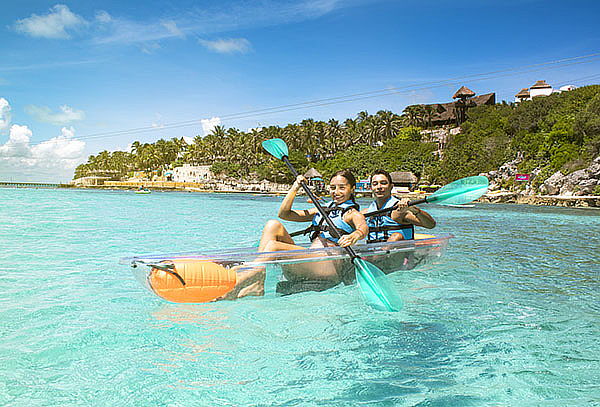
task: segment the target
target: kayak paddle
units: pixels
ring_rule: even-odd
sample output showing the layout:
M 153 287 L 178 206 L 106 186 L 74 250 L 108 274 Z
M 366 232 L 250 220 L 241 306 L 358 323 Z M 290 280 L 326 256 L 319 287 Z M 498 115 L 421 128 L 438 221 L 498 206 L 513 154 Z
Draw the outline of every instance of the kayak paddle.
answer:
M 367 304 L 376 309 L 384 311 L 399 311 L 402 306 L 402 299 L 389 286 L 386 275 L 376 266 L 359 257 L 351 247 L 348 246 L 344 248 L 350 256 L 355 267 L 357 281 L 362 293 Z M 288 155 L 288 148 L 285 142 L 280 139 L 276 138 L 263 141 L 262 145 L 265 150 L 278 159 L 283 161 L 295 177 L 299 175 L 289 160 Z M 330 228 L 332 234 L 337 238 L 341 238 L 333 222 L 328 216 L 312 192 L 303 181 L 301 186 L 310 198 L 317 209 Z
M 407 205 L 410 206 L 426 203 L 434 203 L 444 205 L 462 205 L 476 200 L 487 192 L 489 184 L 489 180 L 484 176 L 472 176 L 457 180 L 443 187 L 428 197 L 410 201 Z M 392 211 L 398 208 L 397 204 L 389 208 L 366 213 L 365 216 L 373 216 Z

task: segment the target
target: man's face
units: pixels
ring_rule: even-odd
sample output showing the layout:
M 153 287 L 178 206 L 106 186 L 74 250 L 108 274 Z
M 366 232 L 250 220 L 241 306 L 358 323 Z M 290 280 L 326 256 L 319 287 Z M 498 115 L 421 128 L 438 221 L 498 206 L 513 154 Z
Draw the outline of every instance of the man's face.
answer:
M 388 180 L 386 176 L 382 174 L 377 174 L 372 177 L 371 181 L 371 185 L 372 193 L 374 198 L 385 198 L 390 197 L 393 186 Z

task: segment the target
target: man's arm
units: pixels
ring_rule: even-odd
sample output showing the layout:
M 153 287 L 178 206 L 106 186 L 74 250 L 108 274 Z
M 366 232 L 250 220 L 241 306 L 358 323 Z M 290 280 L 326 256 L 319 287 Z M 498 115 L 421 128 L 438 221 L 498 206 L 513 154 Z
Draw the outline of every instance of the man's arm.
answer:
M 424 227 L 428 229 L 432 229 L 436 226 L 436 222 L 429 213 L 416 206 L 407 206 L 409 199 L 402 199 L 398 204 L 398 208 L 391 213 L 391 218 L 395 221 L 401 224 L 412 224 L 416 226 Z

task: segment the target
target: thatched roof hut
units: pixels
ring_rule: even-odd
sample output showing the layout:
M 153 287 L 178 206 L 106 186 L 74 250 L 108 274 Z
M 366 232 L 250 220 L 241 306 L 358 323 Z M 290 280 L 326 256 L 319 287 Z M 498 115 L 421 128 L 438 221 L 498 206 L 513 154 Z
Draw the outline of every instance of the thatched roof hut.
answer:
M 544 89 L 551 88 L 551 86 L 544 81 L 546 80 L 538 80 L 532 87 L 531 85 L 531 89 Z
M 462 98 L 467 98 L 475 96 L 475 92 L 474 92 L 465 86 L 463 86 L 454 94 L 453 99 Z
M 394 186 L 395 185 L 404 185 L 409 184 L 411 185 L 417 183 L 418 179 L 412 172 L 403 172 L 398 171 L 390 173 Z
M 527 88 L 522 88 L 515 96 L 515 97 L 520 98 L 529 98 L 530 94 L 529 89 Z
M 444 125 L 456 123 L 457 116 L 456 107 L 457 101 L 453 102 L 432 104 L 434 111 L 431 121 L 433 125 Z M 467 108 L 476 106 L 487 105 L 495 105 L 495 92 L 472 97 L 467 100 L 466 103 Z
M 304 177 L 308 180 L 317 178 L 322 179 L 322 175 L 314 168 L 310 168 L 304 175 Z

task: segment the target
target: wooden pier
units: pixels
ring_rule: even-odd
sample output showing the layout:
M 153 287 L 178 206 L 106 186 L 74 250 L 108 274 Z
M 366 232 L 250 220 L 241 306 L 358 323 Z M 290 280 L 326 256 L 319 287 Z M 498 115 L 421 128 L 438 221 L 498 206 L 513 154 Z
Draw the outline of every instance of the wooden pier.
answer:
M 0 187 L 24 188 L 65 188 L 72 187 L 68 184 L 44 183 L 20 182 L 10 182 L 0 181 Z

